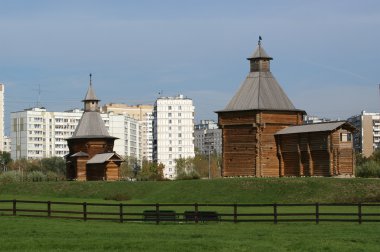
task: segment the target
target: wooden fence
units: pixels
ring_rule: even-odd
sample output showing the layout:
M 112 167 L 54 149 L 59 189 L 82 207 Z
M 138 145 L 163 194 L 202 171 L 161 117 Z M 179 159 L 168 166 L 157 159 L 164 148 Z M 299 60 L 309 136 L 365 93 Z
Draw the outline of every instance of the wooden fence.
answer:
M 18 200 L 0 200 L 0 216 L 20 216 L 37 217 L 58 218 L 88 220 L 103 220 L 116 221 L 121 223 L 126 222 L 132 222 L 151 221 L 157 224 L 164 221 L 181 222 L 193 222 L 195 223 L 209 221 L 231 222 L 235 223 L 244 222 L 270 222 L 276 224 L 280 222 L 313 222 L 317 224 L 321 222 L 355 222 L 360 224 L 364 222 L 380 222 L 380 203 L 357 203 L 353 204 L 321 203 L 291 204 L 216 204 L 158 204 L 124 204 L 92 203 L 40 201 Z

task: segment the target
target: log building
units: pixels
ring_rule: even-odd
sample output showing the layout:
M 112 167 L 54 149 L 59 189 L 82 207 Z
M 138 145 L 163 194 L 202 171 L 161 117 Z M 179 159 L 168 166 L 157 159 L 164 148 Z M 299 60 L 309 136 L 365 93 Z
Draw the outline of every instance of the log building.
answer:
M 245 176 L 268 177 L 314 175 L 318 173 L 307 173 L 305 168 L 303 173 L 294 171 L 290 172 L 290 166 L 294 165 L 293 170 L 300 170 L 300 165 L 295 161 L 291 163 L 285 160 L 288 154 L 284 154 L 286 157 L 281 156 L 285 149 L 279 152 L 278 148 L 282 146 L 276 142 L 275 134 L 291 126 L 299 126 L 303 124 L 303 116 L 307 114 L 304 110 L 296 109 L 270 71 L 270 62 L 272 59 L 264 50 L 259 39 L 258 45 L 253 55 L 248 58 L 250 65 L 250 72 L 238 90 L 224 110 L 218 111 L 218 123 L 222 130 L 222 176 L 226 177 L 235 176 Z M 298 134 L 291 134 L 293 135 L 284 137 L 293 148 L 297 148 Z M 323 158 L 319 159 L 317 153 L 313 152 L 316 156 L 312 160 L 314 167 L 318 167 L 319 162 L 326 162 Z M 318 138 L 319 132 L 311 132 L 312 138 Z M 321 172 L 325 175 L 334 175 L 329 172 Z M 283 140 L 281 134 L 276 138 Z M 285 173 L 284 167 L 285 163 L 287 168 Z M 346 125 L 345 128 L 353 130 Z M 353 167 L 351 167 L 351 175 L 353 172 Z M 347 154 L 341 154 L 342 157 Z
M 277 153 L 279 161 L 279 166 L 280 176 L 327 176 L 354 175 L 355 159 L 355 155 L 352 143 L 352 134 L 356 129 L 350 124 L 342 120 L 337 122 L 328 122 L 289 127 L 279 131 L 275 134 L 277 145 Z
M 110 136 L 100 115 L 98 104 L 100 100 L 97 98 L 93 89 L 90 74 L 90 84 L 84 100 L 84 112 L 76 129 L 72 137 L 67 139 L 69 149 L 69 153 L 66 157 L 67 180 L 118 180 L 120 175 L 119 168 L 122 161 L 121 157 L 113 151 L 115 137 Z

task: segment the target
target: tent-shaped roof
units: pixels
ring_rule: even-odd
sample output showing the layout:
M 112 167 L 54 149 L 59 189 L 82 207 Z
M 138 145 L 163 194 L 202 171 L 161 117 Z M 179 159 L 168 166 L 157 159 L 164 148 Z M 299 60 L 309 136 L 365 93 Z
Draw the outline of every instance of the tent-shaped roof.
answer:
M 265 62 L 272 59 L 265 51 L 261 45 L 260 41 L 253 55 L 247 60 L 251 60 L 251 64 L 268 64 L 264 71 L 262 68 L 251 68 L 251 71 L 246 78 L 235 95 L 232 98 L 224 110 L 216 112 L 219 112 L 254 110 L 271 110 L 294 111 L 302 111 L 295 108 L 293 104 L 270 71 L 269 66 L 269 62 Z
M 92 85 L 90 82 L 90 84 L 87 91 L 86 95 L 83 101 L 101 101 L 96 97 L 95 93 L 94 88 L 93 90 Z
M 94 111 L 92 112 L 91 111 L 83 113 L 82 117 L 71 139 L 76 138 L 112 138 L 116 139 L 116 137 L 114 137 L 110 136 L 101 117 L 99 112 Z
M 356 129 L 354 126 L 349 123 L 345 121 L 336 121 L 332 122 L 324 122 L 320 123 L 310 124 L 295 126 L 291 126 L 281 130 L 276 133 L 275 134 L 275 135 L 294 134 L 299 133 L 318 132 L 327 131 L 331 131 L 335 130 L 339 128 L 344 128 L 350 131 L 355 131 Z
M 248 60 L 253 59 L 268 59 L 272 60 L 273 58 L 269 56 L 261 45 L 261 43 L 259 43 L 251 57 L 247 58 Z
M 95 164 L 104 163 L 104 162 L 112 160 L 117 161 L 122 161 L 122 159 L 118 154 L 111 152 L 109 153 L 103 153 L 97 154 L 91 158 L 91 159 L 87 161 L 87 164 Z
M 274 77 L 271 72 L 250 72 L 245 80 L 237 92 L 230 101 L 223 111 L 230 111 L 253 110 L 283 110 L 290 111 L 297 110 L 283 90 Z

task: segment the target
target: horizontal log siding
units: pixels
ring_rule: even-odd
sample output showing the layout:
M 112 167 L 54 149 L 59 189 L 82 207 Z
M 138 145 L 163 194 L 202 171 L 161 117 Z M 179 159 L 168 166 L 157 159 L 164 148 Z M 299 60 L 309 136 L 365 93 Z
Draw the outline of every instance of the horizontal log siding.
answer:
M 335 175 L 354 175 L 354 158 L 353 145 L 352 138 L 351 141 L 343 142 L 340 141 L 340 136 L 341 132 L 346 134 L 351 132 L 344 129 L 340 129 L 334 132 L 333 131 L 332 137 L 333 147 L 335 151 L 337 156 L 336 160 L 336 164 L 334 164 L 336 167 L 337 174 Z
M 249 125 L 241 125 L 237 126 L 228 126 L 224 127 L 223 132 L 223 176 L 254 176 L 255 172 L 256 162 L 255 164 L 256 150 L 256 129 Z
M 277 148 L 274 134 L 280 130 L 291 125 L 298 125 L 302 123 L 302 112 L 294 111 L 235 111 L 233 112 L 223 112 L 219 113 L 218 121 L 223 133 L 223 161 L 222 176 L 252 176 L 279 177 L 280 173 L 279 168 L 279 161 L 277 155 Z

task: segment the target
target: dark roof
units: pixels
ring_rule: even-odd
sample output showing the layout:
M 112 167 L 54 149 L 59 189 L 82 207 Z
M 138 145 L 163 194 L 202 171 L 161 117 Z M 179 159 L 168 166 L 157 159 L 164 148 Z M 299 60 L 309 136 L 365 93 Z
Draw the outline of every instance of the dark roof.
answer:
M 279 110 L 292 111 L 297 110 L 283 90 L 274 77 L 271 72 L 250 72 L 245 80 L 237 92 L 230 101 L 223 111 L 219 112 L 228 111 L 255 110 Z
M 93 87 L 92 89 L 92 85 L 90 82 L 90 84 L 85 97 L 83 101 L 101 101 L 96 97 Z
M 112 138 L 116 139 L 116 137 L 114 137 L 110 136 L 101 117 L 99 112 L 95 111 L 88 111 L 84 113 L 83 113 L 82 117 L 73 135 L 70 139 L 77 138 Z
M 70 156 L 71 157 L 88 157 L 89 155 L 90 154 L 80 151 Z
M 261 45 L 260 43 L 256 48 L 254 52 L 251 57 L 247 58 L 250 59 L 268 59 L 272 60 L 273 58 L 269 56 Z
M 114 153 L 110 152 L 112 153 L 103 153 L 97 154 L 91 158 L 91 159 L 87 161 L 87 164 L 94 164 L 103 163 L 110 160 L 112 157 L 115 161 L 115 159 L 118 161 L 122 161 L 122 159 L 118 154 Z
M 332 131 L 342 127 L 352 131 L 357 130 L 354 126 L 349 123 L 345 121 L 337 121 L 333 122 L 324 122 L 320 123 L 310 124 L 295 126 L 291 126 L 281 130 L 274 134 L 276 135 L 291 134 L 300 133 L 317 132 L 328 131 Z

